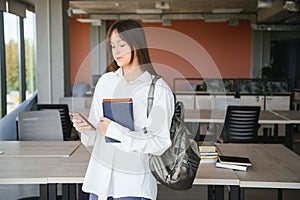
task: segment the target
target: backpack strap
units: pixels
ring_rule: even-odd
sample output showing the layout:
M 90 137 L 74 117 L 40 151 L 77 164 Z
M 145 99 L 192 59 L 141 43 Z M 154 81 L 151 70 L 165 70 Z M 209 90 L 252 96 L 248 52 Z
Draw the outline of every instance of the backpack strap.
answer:
M 155 76 L 152 80 L 148 94 L 147 103 L 147 117 L 148 117 L 150 112 L 153 105 L 154 95 L 155 85 L 158 79 L 163 78 L 159 75 L 155 75 Z

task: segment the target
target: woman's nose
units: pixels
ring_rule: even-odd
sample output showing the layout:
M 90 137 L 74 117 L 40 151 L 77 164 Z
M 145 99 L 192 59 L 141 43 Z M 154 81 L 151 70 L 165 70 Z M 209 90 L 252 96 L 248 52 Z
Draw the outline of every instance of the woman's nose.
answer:
M 120 52 L 120 51 L 119 47 L 115 47 L 114 50 L 115 54 L 119 54 Z

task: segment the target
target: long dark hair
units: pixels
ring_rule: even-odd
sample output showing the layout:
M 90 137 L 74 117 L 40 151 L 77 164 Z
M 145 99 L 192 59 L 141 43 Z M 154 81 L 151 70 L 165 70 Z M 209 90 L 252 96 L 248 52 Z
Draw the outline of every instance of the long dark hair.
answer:
M 138 62 L 141 66 L 142 70 L 147 71 L 151 74 L 156 75 L 157 75 L 156 71 L 155 71 L 151 62 L 148 50 L 147 45 L 144 29 L 143 28 L 137 21 L 133 20 L 122 20 L 116 22 L 112 25 L 111 26 L 108 31 L 106 40 L 107 58 L 108 68 L 107 66 L 107 71 L 114 71 L 118 69 L 119 67 L 115 61 L 112 54 L 112 51 L 110 43 L 110 38 L 114 30 L 117 30 L 121 39 L 128 43 L 131 49 L 131 58 L 130 62 L 131 64 L 134 58 L 134 50 L 136 50 L 136 54 L 137 56 Z

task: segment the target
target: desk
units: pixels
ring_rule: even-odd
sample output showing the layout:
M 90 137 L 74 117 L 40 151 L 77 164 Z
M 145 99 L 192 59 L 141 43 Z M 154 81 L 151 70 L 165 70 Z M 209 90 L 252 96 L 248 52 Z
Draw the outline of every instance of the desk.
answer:
M 81 144 L 80 141 L 68 141 L 64 142 L 34 141 L 29 142 L 27 141 L 0 141 L 0 151 L 4 152 L 4 153 L 0 155 L 0 157 L 55 157 L 69 157 L 79 146 Z
M 90 154 L 84 145 L 79 145 L 73 153 L 68 157 L 51 157 L 35 156 L 31 157 L 27 156 L 12 156 L 0 157 L 0 164 L 1 168 L 0 173 L 0 184 L 40 184 L 40 192 L 41 200 L 56 199 L 56 183 L 63 183 L 63 198 L 74 200 L 75 198 L 75 184 L 79 184 L 83 183 L 84 178 L 90 157 Z M 214 167 L 214 164 L 200 164 L 199 169 L 194 184 L 201 185 L 215 185 L 218 192 L 215 194 L 221 194 L 216 199 L 222 199 L 222 186 L 227 185 L 233 189 L 238 189 L 239 183 L 238 177 L 232 170 L 228 170 Z M 36 142 L 23 141 L 23 142 L 10 143 L 18 147 L 22 143 L 28 143 L 23 146 L 29 148 Z M 55 142 L 50 142 L 46 145 L 49 147 L 52 146 L 53 148 L 58 144 Z
M 63 199 L 68 199 L 72 200 L 76 199 L 76 184 L 79 184 L 78 193 L 80 200 L 84 198 L 79 196 L 84 194 L 81 191 L 81 185 L 83 182 L 86 170 L 87 169 L 90 157 L 90 153 L 85 146 L 81 144 L 76 150 L 68 159 L 64 159 L 59 165 L 52 169 L 47 178 L 49 189 L 49 194 L 54 197 L 49 196 L 49 199 L 56 199 L 57 190 L 56 189 L 56 183 L 62 183 L 63 187 Z
M 291 149 L 292 149 L 293 135 L 292 125 L 299 125 L 300 123 L 300 112 L 298 111 L 282 111 L 274 110 L 272 112 L 288 120 L 289 122 L 289 124 L 286 124 L 286 132 L 288 140 L 286 140 L 286 145 Z
M 70 156 L 47 156 L 49 155 L 42 156 L 39 154 L 31 156 L 22 156 L 22 154 L 13 156 L 4 156 L 0 155 L 0 164 L 1 168 L 0 173 L 0 184 L 40 184 L 40 192 L 41 200 L 48 199 L 56 199 L 56 183 L 63 183 L 63 196 L 67 196 L 67 199 L 76 199 L 69 195 L 67 188 L 69 187 L 68 183 L 82 183 L 89 160 L 90 154 L 82 144 L 78 141 L 72 143 L 78 145 L 74 152 L 74 145 L 68 145 L 72 144 L 68 142 L 39 142 L 45 145 L 51 151 L 50 149 L 54 149 L 58 146 L 66 145 L 65 147 L 69 149 L 71 153 Z M 18 141 L 10 143 L 10 147 L 16 149 L 20 146 L 22 146 L 26 152 L 32 149 L 32 145 L 36 145 L 37 142 L 25 141 L 21 142 Z
M 225 118 L 226 114 L 226 110 L 185 110 L 185 122 L 189 122 L 208 123 L 224 123 Z M 285 124 L 289 123 L 289 120 L 271 111 L 265 110 L 260 112 L 259 123 L 262 124 Z
M 227 185 L 231 187 L 231 199 L 238 199 L 240 188 L 252 187 L 259 188 L 279 188 L 300 189 L 300 173 L 298 172 L 300 168 L 300 157 L 282 145 L 276 144 L 220 144 L 216 147 L 221 154 L 244 156 L 249 157 L 254 165 L 248 169 L 248 172 L 239 172 L 227 169 L 216 168 L 214 164 L 200 164 L 194 184 L 199 185 L 215 185 L 217 190 L 222 190 L 222 186 Z M 63 196 L 73 200 L 75 192 L 68 193 L 68 189 L 74 189 L 76 184 L 82 184 L 90 157 L 89 151 L 81 144 L 69 157 L 48 157 L 36 156 L 32 157 L 24 156 L 14 156 L 0 157 L 0 184 L 40 184 L 41 200 L 46 199 L 56 199 L 56 183 L 63 183 Z M 49 142 L 49 145 L 56 146 L 55 142 Z M 29 148 L 31 142 L 26 142 Z M 19 141 L 14 144 L 18 145 Z
M 285 111 L 273 110 L 272 112 L 286 119 L 291 123 L 289 124 L 300 124 L 300 111 Z
M 226 114 L 226 110 L 185 110 L 185 122 L 202 123 L 224 123 Z M 259 124 L 270 125 L 274 125 L 274 142 L 278 142 L 278 124 L 283 124 L 287 125 L 290 124 L 290 120 L 272 111 L 266 110 L 264 110 L 260 112 L 259 120 Z M 292 137 L 291 139 L 289 129 L 287 129 L 286 142 L 287 146 L 291 147 L 292 141 Z
M 284 146 L 280 144 L 221 144 L 217 146 L 218 152 L 224 155 L 242 156 L 247 157 L 251 160 L 252 166 L 248 168 L 247 172 L 234 171 L 239 178 L 239 184 L 240 188 L 266 188 L 289 189 L 300 189 L 300 175 L 299 171 L 300 167 L 300 157 L 295 153 L 288 149 Z M 241 190 L 241 199 L 243 199 L 243 190 Z

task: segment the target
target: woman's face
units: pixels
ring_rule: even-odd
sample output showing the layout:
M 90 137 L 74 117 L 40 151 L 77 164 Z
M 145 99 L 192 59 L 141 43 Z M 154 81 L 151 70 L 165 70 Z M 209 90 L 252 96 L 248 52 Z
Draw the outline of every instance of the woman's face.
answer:
M 126 42 L 120 38 L 119 34 L 116 29 L 114 30 L 113 31 L 110 40 L 111 50 L 112 48 L 112 54 L 114 59 L 117 63 L 118 66 L 123 67 L 130 67 L 131 53 L 131 49 L 127 42 Z

